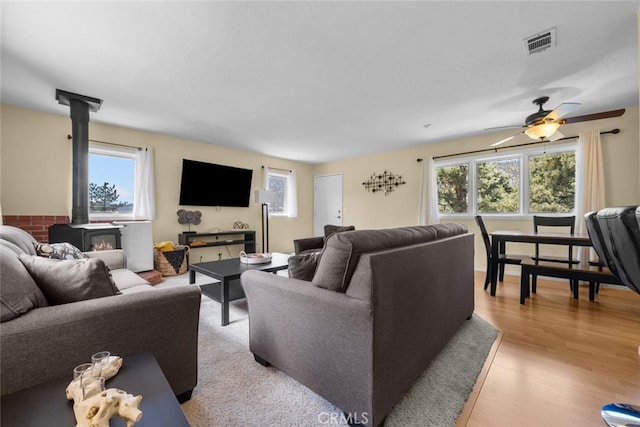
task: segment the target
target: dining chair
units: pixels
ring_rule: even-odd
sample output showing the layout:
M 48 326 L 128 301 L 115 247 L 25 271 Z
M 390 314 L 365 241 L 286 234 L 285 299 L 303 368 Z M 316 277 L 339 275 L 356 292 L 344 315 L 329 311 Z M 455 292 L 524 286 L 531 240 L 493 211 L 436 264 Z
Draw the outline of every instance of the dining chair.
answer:
M 538 232 L 540 227 L 561 227 L 567 229 L 567 231 L 573 234 L 575 231 L 575 216 L 544 216 L 534 215 L 533 218 L 534 232 Z M 573 245 L 568 245 L 568 257 L 545 255 L 540 253 L 540 243 L 535 243 L 535 254 L 533 259 L 539 261 L 565 263 L 569 265 L 572 264 L 579 264 L 579 260 L 573 257 Z M 537 285 L 537 275 L 532 275 L 532 290 L 535 294 Z M 570 287 L 573 291 L 573 286 L 578 286 L 578 280 L 570 280 Z
M 486 276 L 484 286 L 484 290 L 486 290 L 491 280 L 491 274 L 492 254 L 490 238 L 481 215 L 476 215 L 475 218 L 476 222 L 480 229 L 486 252 L 487 265 L 486 270 Z M 500 253 L 498 257 L 499 275 L 499 281 L 504 282 L 504 274 L 505 264 L 518 265 L 521 263 L 524 258 L 529 258 L 529 255 L 508 254 Z

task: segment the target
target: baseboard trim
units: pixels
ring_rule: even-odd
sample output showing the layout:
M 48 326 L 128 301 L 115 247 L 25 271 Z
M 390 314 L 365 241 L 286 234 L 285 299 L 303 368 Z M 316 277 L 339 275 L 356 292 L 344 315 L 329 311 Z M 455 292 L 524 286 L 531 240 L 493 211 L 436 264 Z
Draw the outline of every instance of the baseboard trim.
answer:
M 475 384 L 459 417 L 456 422 L 455 427 L 465 427 L 472 413 L 487 376 L 492 365 L 496 354 L 501 343 L 504 335 L 502 331 L 498 331 L 498 335 L 491 348 Z

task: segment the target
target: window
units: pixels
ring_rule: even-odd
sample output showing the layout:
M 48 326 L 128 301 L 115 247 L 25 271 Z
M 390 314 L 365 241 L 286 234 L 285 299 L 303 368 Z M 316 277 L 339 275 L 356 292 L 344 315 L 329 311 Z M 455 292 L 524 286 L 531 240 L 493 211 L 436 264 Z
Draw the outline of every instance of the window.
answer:
M 297 216 L 296 177 L 295 171 L 291 171 L 269 168 L 265 167 L 265 171 L 266 189 L 275 192 L 274 202 L 269 204 L 269 213 L 272 215 L 278 215 L 292 217 Z
M 477 202 L 476 211 L 483 214 L 490 213 L 519 213 L 519 202 L 520 158 L 508 158 L 506 159 L 490 160 L 480 161 L 476 162 Z
M 441 215 L 471 215 L 475 214 L 508 215 L 525 215 L 537 213 L 564 213 L 573 212 L 575 205 L 575 183 L 576 169 L 574 148 L 566 145 L 546 151 L 539 149 L 511 155 L 488 156 L 436 163 L 436 174 L 438 205 L 438 210 Z
M 575 204 L 575 179 L 576 173 L 575 152 L 533 156 L 529 157 L 529 213 L 557 212 L 565 213 L 573 211 Z
M 90 144 L 89 153 L 89 210 L 90 218 L 96 219 L 107 218 L 132 218 L 134 205 L 135 171 L 136 162 L 135 149 L 104 147 Z
M 469 204 L 468 195 L 469 182 L 468 167 L 466 163 L 461 165 L 445 166 L 436 168 L 437 172 L 438 200 L 438 209 L 439 213 L 467 213 Z

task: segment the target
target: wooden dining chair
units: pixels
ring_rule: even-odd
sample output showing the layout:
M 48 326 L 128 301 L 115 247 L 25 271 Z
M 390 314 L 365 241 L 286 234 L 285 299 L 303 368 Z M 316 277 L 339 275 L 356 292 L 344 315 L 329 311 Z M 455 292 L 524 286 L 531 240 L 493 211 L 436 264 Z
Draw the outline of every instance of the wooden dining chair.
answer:
M 560 227 L 564 229 L 562 231 L 573 233 L 575 232 L 575 216 L 542 216 L 534 215 L 533 218 L 534 231 L 538 232 L 540 227 Z M 533 259 L 539 261 L 564 263 L 568 265 L 573 264 L 579 264 L 579 260 L 573 257 L 573 245 L 568 245 L 568 253 L 567 257 L 546 255 L 540 253 L 540 243 L 535 243 L 535 254 Z M 532 281 L 532 291 L 536 293 L 537 277 L 533 274 Z M 578 286 L 578 280 L 570 280 L 570 287 L 573 291 L 573 286 Z
M 491 276 L 492 254 L 490 238 L 482 218 L 481 215 L 476 215 L 475 218 L 476 222 L 480 229 L 486 252 L 487 265 L 486 270 L 486 276 L 484 286 L 484 290 L 487 289 L 491 280 Z M 499 279 L 500 283 L 504 281 L 504 274 L 505 264 L 519 265 L 524 258 L 529 258 L 528 255 L 507 254 L 501 253 L 498 255 Z

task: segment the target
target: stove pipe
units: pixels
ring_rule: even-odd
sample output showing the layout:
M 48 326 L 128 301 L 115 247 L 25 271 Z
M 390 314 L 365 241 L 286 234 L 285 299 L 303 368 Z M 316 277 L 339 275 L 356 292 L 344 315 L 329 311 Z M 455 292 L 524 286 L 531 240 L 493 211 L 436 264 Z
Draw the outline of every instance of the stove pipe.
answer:
M 88 189 L 89 185 L 88 168 L 88 154 L 89 140 L 88 135 L 89 111 L 97 112 L 100 107 L 103 100 L 56 89 L 56 99 L 60 104 L 70 106 L 70 116 L 72 123 L 72 214 L 71 224 L 84 224 L 89 223 L 89 204 Z

